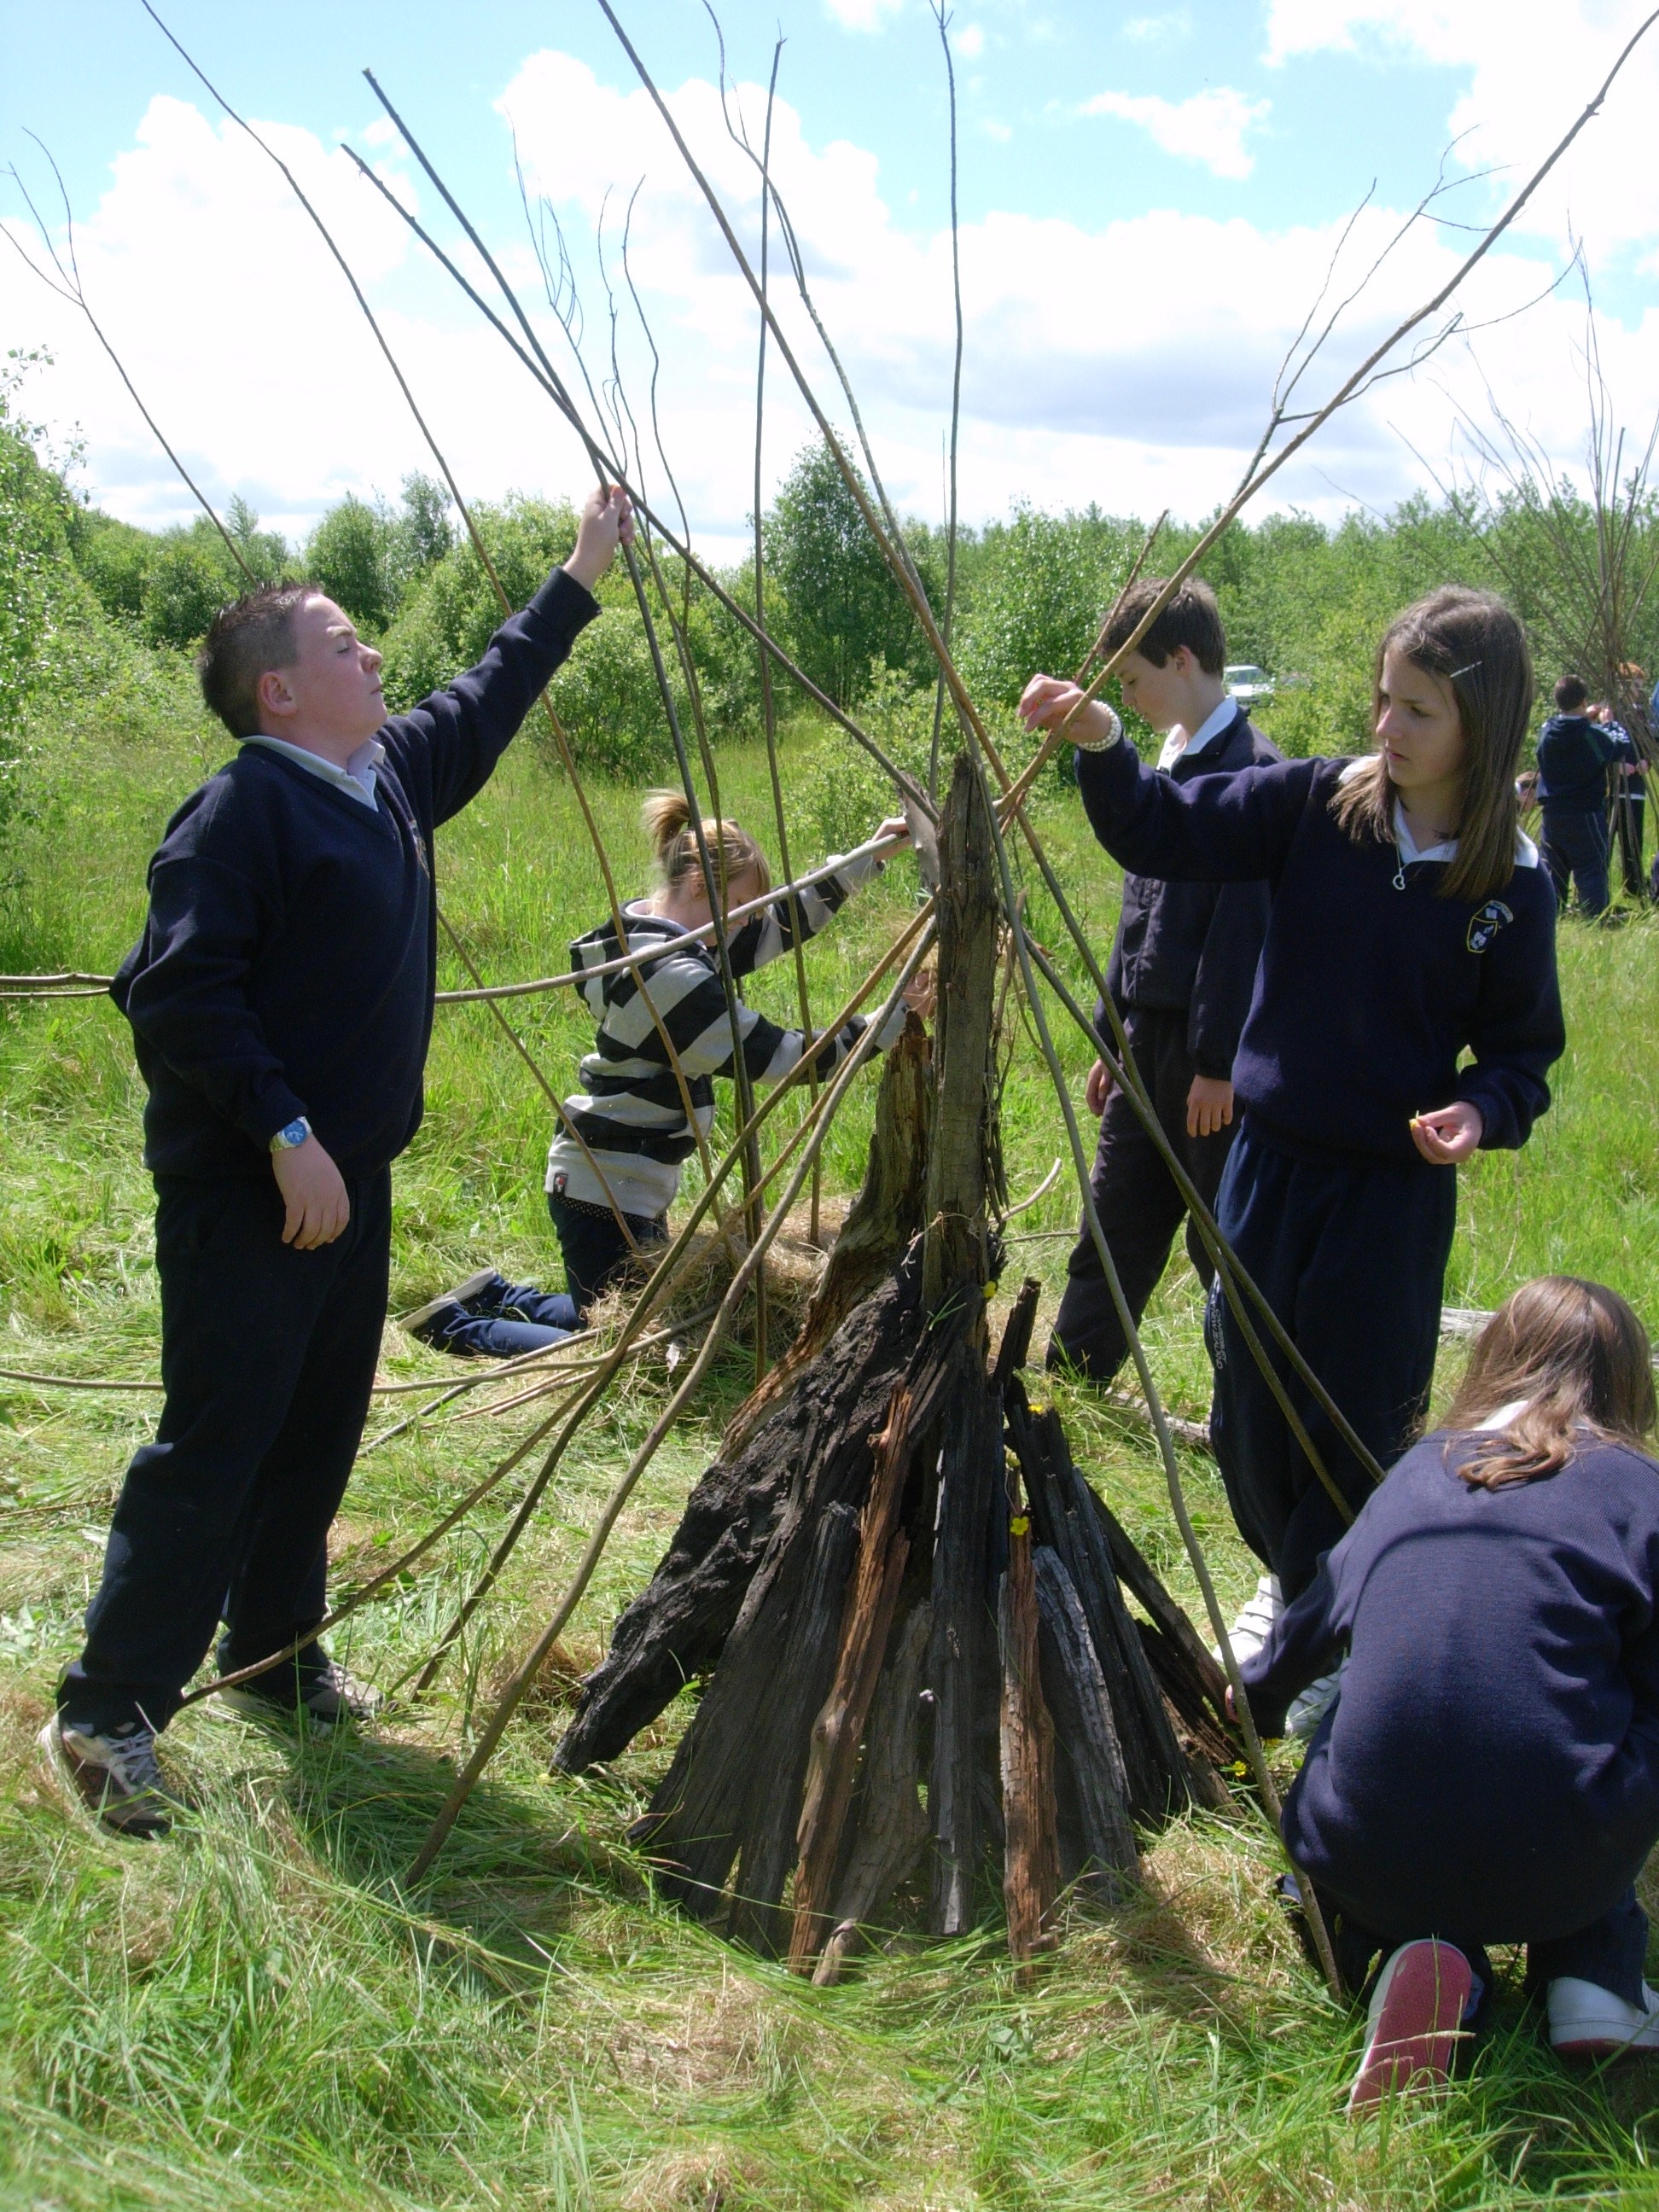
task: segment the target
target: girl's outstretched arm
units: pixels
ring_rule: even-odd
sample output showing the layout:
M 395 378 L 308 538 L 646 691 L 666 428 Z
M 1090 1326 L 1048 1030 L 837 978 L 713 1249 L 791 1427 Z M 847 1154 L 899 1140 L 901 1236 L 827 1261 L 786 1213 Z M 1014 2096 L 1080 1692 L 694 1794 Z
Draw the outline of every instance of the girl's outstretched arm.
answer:
M 885 860 L 868 848 L 885 839 L 909 839 L 908 826 L 901 816 L 883 822 L 865 845 L 847 856 L 830 854 L 836 872 L 788 896 L 742 925 L 731 936 L 731 953 L 734 973 L 743 975 L 769 963 L 827 927 L 854 890 L 882 872 Z
M 1226 775 L 1200 775 L 1182 784 L 1144 766 L 1109 710 L 1091 701 L 1072 726 L 1079 737 L 1076 780 L 1097 840 L 1127 870 L 1157 879 L 1215 882 L 1277 880 L 1306 805 L 1317 763 L 1304 760 L 1247 768 Z M 1019 710 L 1029 727 L 1057 726 L 1081 696 L 1078 686 L 1040 675 L 1027 686 Z

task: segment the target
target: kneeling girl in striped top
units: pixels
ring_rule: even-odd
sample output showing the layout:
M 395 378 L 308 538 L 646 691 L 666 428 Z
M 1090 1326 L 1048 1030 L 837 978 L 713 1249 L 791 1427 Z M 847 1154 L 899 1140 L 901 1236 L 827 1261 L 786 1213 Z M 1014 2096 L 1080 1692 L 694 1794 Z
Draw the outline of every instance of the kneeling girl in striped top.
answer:
M 580 1063 L 581 1091 L 566 1101 L 566 1117 L 550 1146 L 545 1188 L 573 1302 L 584 1316 L 638 1248 L 664 1242 L 683 1164 L 714 1123 L 714 1078 L 733 1075 L 733 1029 L 714 948 L 693 934 L 712 920 L 696 828 L 684 795 L 660 792 L 647 798 L 642 821 L 657 855 L 660 882 L 655 892 L 622 908 L 626 943 L 609 920 L 573 943 L 572 968 L 602 970 L 626 953 L 643 957 L 640 969 L 596 974 L 580 988 L 599 1025 L 593 1050 Z M 854 890 L 880 871 L 884 862 L 866 846 L 844 859 L 831 855 L 833 872 L 740 921 L 728 937 L 732 972 L 740 979 L 824 928 Z M 813 1048 L 821 1078 L 845 1060 L 869 1024 L 857 1015 L 832 1034 L 781 1028 L 740 1003 L 738 1024 L 747 1074 L 757 1083 L 781 1079 Z M 754 840 L 732 820 L 705 819 L 701 825 L 727 914 L 765 896 L 772 887 L 766 856 Z M 908 1010 L 927 1012 L 931 985 L 918 978 L 876 1041 L 884 1051 L 902 1034 Z M 871 842 L 908 837 L 903 819 L 884 821 Z

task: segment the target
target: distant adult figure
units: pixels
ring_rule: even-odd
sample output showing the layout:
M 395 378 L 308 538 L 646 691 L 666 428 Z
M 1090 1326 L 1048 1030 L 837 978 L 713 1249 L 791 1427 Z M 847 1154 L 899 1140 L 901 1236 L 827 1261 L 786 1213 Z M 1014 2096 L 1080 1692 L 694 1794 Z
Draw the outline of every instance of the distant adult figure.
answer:
M 1236 1130 L 1231 1066 L 1249 1006 L 1270 906 L 1267 883 L 1164 882 L 1128 873 L 1106 980 L 1164 1133 L 1206 1202 L 1212 1208 Z M 1226 640 L 1212 592 L 1196 578 L 1177 591 L 1119 669 L 1123 700 L 1165 738 L 1158 767 L 1180 784 L 1280 760 L 1224 684 Z M 1176 1232 L 1187 1223 L 1187 1253 L 1206 1290 L 1214 1272 L 1175 1182 L 1133 1109 L 1098 1060 L 1086 1079 L 1086 1106 L 1101 1119 L 1091 1190 L 1129 1311 L 1137 1324 L 1166 1266 Z M 1087 1221 L 1073 1251 L 1047 1357 L 1049 1368 L 1070 1367 L 1099 1385 L 1111 1381 L 1127 1348 Z M 1109 652 L 1133 636 L 1164 585 L 1146 578 L 1124 596 L 1105 635 Z M 1105 1033 L 1104 1007 L 1095 1018 Z
M 1646 789 L 1643 758 L 1630 731 L 1615 715 L 1609 702 L 1600 702 L 1590 707 L 1590 718 L 1624 750 L 1615 766 L 1609 808 L 1613 831 L 1618 845 L 1625 895 L 1633 901 L 1640 901 L 1645 894 L 1643 866 L 1645 826 Z
M 1622 730 L 1617 740 L 1588 715 L 1588 688 L 1580 677 L 1570 673 L 1559 679 L 1553 690 L 1557 712 L 1545 722 L 1537 744 L 1538 793 L 1543 820 L 1542 850 L 1560 908 L 1565 908 L 1571 888 L 1576 884 L 1580 911 L 1592 920 L 1603 915 L 1608 905 L 1607 766 L 1633 757 L 1633 748 Z

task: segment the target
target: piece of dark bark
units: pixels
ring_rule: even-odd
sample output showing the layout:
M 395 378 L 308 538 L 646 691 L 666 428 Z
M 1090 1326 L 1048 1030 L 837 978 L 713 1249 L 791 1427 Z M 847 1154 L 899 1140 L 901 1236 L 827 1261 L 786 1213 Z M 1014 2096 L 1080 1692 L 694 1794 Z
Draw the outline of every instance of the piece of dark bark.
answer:
M 813 1723 L 799 1823 L 789 1966 L 797 1972 L 807 1971 L 830 1929 L 830 1905 L 857 1766 L 858 1753 L 884 1659 L 890 1629 L 910 1548 L 900 1514 L 911 1459 L 911 1394 L 902 1382 L 894 1391 L 885 1427 L 874 1443 L 874 1475 L 860 1522 L 859 1554 L 842 1619 L 836 1674 L 830 1695 Z
M 930 1922 L 935 1934 L 962 1934 L 971 1925 L 981 1829 L 977 1804 L 981 1717 L 996 1713 L 995 1668 L 991 1644 L 990 1524 L 994 1494 L 1000 1498 L 1002 1460 L 1000 1402 L 982 1371 L 971 1364 L 945 1415 L 932 1575 L 933 1627 L 928 1678 L 933 1698 L 933 1744 L 929 1807 L 935 1843 Z
M 1085 1478 L 1085 1486 L 1107 1538 L 1112 1560 L 1121 1581 L 1145 1611 L 1168 1656 L 1160 1662 L 1154 1650 L 1153 1665 L 1172 1701 L 1191 1724 L 1200 1725 L 1206 1718 L 1225 1736 L 1225 1676 L 1182 1607 L 1171 1597 L 1158 1575 L 1108 1504 Z M 1153 1650 L 1153 1638 L 1147 1638 L 1149 1650 Z
M 1006 1320 L 992 1371 L 993 1385 L 1000 1389 L 1006 1379 L 1024 1367 L 1029 1357 L 1042 1285 L 1036 1278 L 1026 1278 Z
M 1009 1433 L 1024 1472 L 1040 1537 L 1055 1549 L 1079 1598 L 1111 1701 L 1127 1779 L 1128 1807 L 1134 1820 L 1158 1826 L 1188 1802 L 1190 1793 L 1187 1759 L 1175 1735 L 1139 1633 L 1125 1607 L 1106 1538 L 1095 1513 L 1092 1494 L 1074 1468 L 1062 1427 L 1052 1407 L 1032 1415 L 1017 1376 L 1006 1391 Z
M 1054 1725 L 1058 1760 L 1069 1775 L 1069 1796 L 1077 1822 L 1075 1863 L 1062 1864 L 1062 1875 L 1106 1903 L 1122 1902 L 1139 1872 L 1139 1850 L 1127 1802 L 1127 1778 L 1109 1695 L 1079 1599 L 1058 1555 L 1049 1546 L 1037 1547 L 1034 1559 L 1044 1693 Z
M 991 1049 L 1001 905 L 994 845 L 983 780 L 969 752 L 958 753 L 939 825 L 941 883 L 937 896 L 939 943 L 933 1127 L 927 1187 L 923 1298 L 931 1315 L 954 1299 L 974 1296 L 991 1274 L 986 1199 L 992 1178 L 1000 1171 Z
M 925 1601 L 916 1606 L 890 1638 L 889 1662 L 879 1681 L 867 1729 L 855 1840 L 837 1888 L 833 1927 L 816 1963 L 812 1978 L 818 1986 L 837 1980 L 845 1960 L 860 1940 L 861 1926 L 872 1919 L 894 1889 L 915 1867 L 929 1838 L 929 1820 L 920 1795 L 921 1695 L 931 1633 L 931 1607 Z
M 808 1576 L 781 1644 L 784 1662 L 775 1672 L 764 1706 L 751 1706 L 744 1752 L 750 1784 L 744 1794 L 740 1845 L 729 1925 L 732 1936 L 769 1956 L 776 1953 L 784 1936 L 779 1905 L 796 1855 L 796 1837 L 813 1719 L 824 1702 L 836 1669 L 837 1631 L 858 1547 L 858 1516 L 849 1504 L 838 1503 L 827 1508 L 817 1523 Z
M 820 1473 L 830 1496 L 863 1496 L 872 1433 L 880 1424 L 896 1379 L 911 1354 L 920 1328 L 919 1269 L 913 1261 L 858 1305 L 797 1386 L 731 1464 L 718 1460 L 693 1490 L 670 1548 L 647 1585 L 617 1620 L 606 1657 L 582 1686 L 575 1714 L 554 1756 L 556 1766 L 573 1772 L 614 1757 L 693 1680 L 714 1670 L 793 1492 L 817 1488 Z
M 1060 1881 L 1056 1845 L 1053 1724 L 1041 1680 L 1039 1617 L 1029 1519 L 1021 1514 L 1012 1524 L 1007 1568 L 1000 1595 L 999 1625 L 1002 1674 L 1000 1761 L 1005 1836 L 1003 1888 L 1010 1954 L 1025 1972 L 1036 1951 L 1052 1945 L 1051 1914 Z

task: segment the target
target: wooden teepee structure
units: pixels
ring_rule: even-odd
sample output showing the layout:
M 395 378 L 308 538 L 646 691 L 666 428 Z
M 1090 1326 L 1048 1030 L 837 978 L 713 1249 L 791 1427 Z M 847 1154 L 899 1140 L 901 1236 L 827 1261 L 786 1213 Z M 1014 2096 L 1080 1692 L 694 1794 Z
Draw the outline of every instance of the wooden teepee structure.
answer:
M 1081 1880 L 1110 1899 L 1138 1868 L 1137 1829 L 1221 1791 L 1204 1754 L 1222 1755 L 1222 1672 L 1072 1460 L 1056 1414 L 1029 1400 L 1019 1375 L 1032 1336 L 1036 1285 L 1024 1286 L 993 1354 L 985 1316 L 999 1259 L 990 1215 L 999 1159 L 991 1050 L 1002 908 L 982 779 L 962 757 L 943 816 L 939 909 L 940 1008 L 936 1050 L 918 1030 L 889 1057 L 864 1188 L 794 1350 L 738 1415 L 653 1578 L 617 1624 L 608 1657 L 588 1680 L 556 1757 L 569 1770 L 615 1757 L 692 1677 L 707 1687 L 637 1833 L 686 1907 L 830 1980 L 860 1926 L 925 1863 L 930 1927 L 960 1933 L 980 1915 L 975 1887 L 990 1850 L 1000 1850 L 1010 1942 L 1021 1959 L 1040 1947 L 1060 1884 Z M 1121 1580 L 1147 1609 L 1144 1622 L 1130 1615 Z

